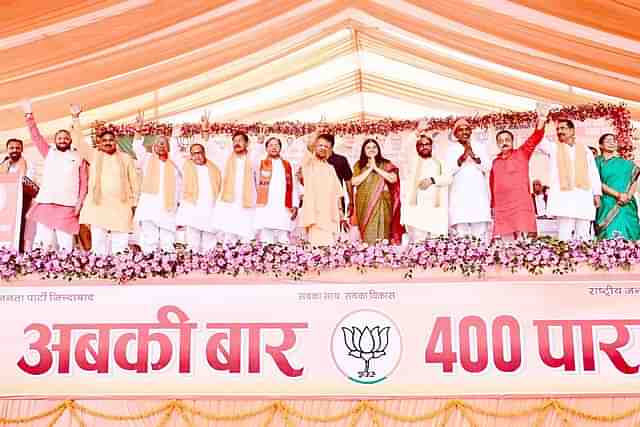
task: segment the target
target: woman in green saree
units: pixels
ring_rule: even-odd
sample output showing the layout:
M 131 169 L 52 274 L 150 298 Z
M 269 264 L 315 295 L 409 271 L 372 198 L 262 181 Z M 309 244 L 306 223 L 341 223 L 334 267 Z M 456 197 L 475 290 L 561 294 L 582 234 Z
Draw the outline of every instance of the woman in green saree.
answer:
M 602 183 L 603 194 L 600 207 L 597 211 L 596 218 L 596 231 L 598 239 L 609 239 L 617 237 L 622 237 L 629 240 L 640 240 L 640 226 L 636 201 L 634 197 L 637 187 L 638 178 L 640 174 L 640 169 L 632 162 L 617 155 L 617 143 L 614 134 L 605 134 L 600 137 L 599 143 L 602 155 L 596 158 L 596 162 Z
M 363 143 L 359 160 L 354 167 L 354 176 L 351 181 L 357 189 L 355 199 L 355 211 L 356 221 L 363 241 L 372 244 L 385 239 L 394 244 L 400 244 L 404 228 L 400 222 L 400 184 L 398 168 L 382 156 L 380 147 L 377 141 L 373 139 L 367 139 Z

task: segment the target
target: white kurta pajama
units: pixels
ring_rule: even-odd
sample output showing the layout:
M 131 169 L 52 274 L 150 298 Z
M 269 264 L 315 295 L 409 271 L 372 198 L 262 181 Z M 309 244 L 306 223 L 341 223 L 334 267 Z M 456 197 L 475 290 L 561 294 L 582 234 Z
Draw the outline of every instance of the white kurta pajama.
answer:
M 479 238 L 484 238 L 491 219 L 490 198 L 487 177 L 491 167 L 491 163 L 484 145 L 471 139 L 470 143 L 474 154 L 480 158 L 480 165 L 468 157 L 462 165 L 458 167 L 458 159 L 464 152 L 462 145 L 457 142 L 451 142 L 447 150 L 446 166 L 447 170 L 452 176 L 452 182 L 449 188 L 449 225 L 460 235 L 472 235 Z
M 133 221 L 140 225 L 140 244 L 143 252 L 152 252 L 159 248 L 166 251 L 173 251 L 176 237 L 176 205 L 170 210 L 165 209 L 164 194 L 164 167 L 159 167 L 159 188 L 156 194 L 141 192 Z M 138 166 L 143 170 L 143 178 L 147 172 L 150 161 L 154 155 L 144 149 L 141 139 L 136 139 L 133 144 Z M 179 200 L 179 189 L 181 188 L 180 173 L 176 166 L 175 180 L 176 194 L 174 200 Z
M 537 148 L 549 157 L 550 171 L 549 175 L 550 179 L 546 215 L 557 217 L 558 227 L 558 236 L 560 240 L 585 240 L 589 238 L 591 229 L 591 221 L 595 220 L 596 209 L 593 197 L 602 195 L 602 188 L 599 173 L 592 152 L 586 147 L 586 154 L 589 180 L 592 188 L 586 190 L 575 187 L 575 170 L 576 146 L 568 145 L 569 162 L 574 166 L 573 171 L 574 175 L 570 177 L 573 189 L 568 191 L 561 191 L 558 164 L 558 144 L 544 139 Z
M 215 212 L 216 200 L 217 194 L 213 193 L 207 165 L 194 165 L 197 174 L 198 186 L 198 198 L 195 204 L 188 201 L 182 200 L 178 209 L 176 217 L 176 225 L 186 227 L 185 236 L 187 245 L 193 250 L 197 252 L 209 250 L 216 246 L 219 231 L 215 229 L 213 223 Z
M 401 221 L 408 229 L 411 240 L 418 241 L 430 236 L 446 236 L 448 231 L 448 188 L 453 178 L 446 173 L 444 166 L 438 160 L 431 158 L 426 159 L 418 158 L 415 163 L 409 176 L 409 180 L 405 187 L 409 187 L 402 205 Z M 412 193 L 411 185 L 416 185 L 423 180 L 428 180 L 434 178 L 435 185 L 431 185 L 427 190 L 416 189 L 417 204 L 413 205 L 411 201 Z
M 251 162 L 250 157 L 244 156 L 237 160 L 236 167 L 234 185 L 234 202 L 226 202 L 220 199 L 216 203 L 214 220 L 215 228 L 225 233 L 225 241 L 230 242 L 239 240 L 248 241 L 254 239 L 255 235 L 254 219 L 256 211 L 255 207 L 251 208 L 247 208 L 243 207 L 243 190 L 245 162 Z M 255 174 L 253 174 L 253 184 L 251 190 L 253 193 L 251 196 L 255 206 L 256 193 L 255 178 Z M 224 167 L 226 158 L 221 170 L 224 183 Z
M 267 204 L 256 208 L 254 228 L 259 231 L 261 240 L 266 243 L 289 243 L 288 234 L 295 228 L 295 223 L 291 219 L 291 211 L 285 206 L 286 186 L 285 171 L 282 159 L 272 160 L 272 173 L 269 185 Z M 296 185 L 295 170 L 292 165 L 292 206 L 297 207 L 298 193 L 296 190 Z M 256 168 L 258 174 L 260 170 L 258 165 Z

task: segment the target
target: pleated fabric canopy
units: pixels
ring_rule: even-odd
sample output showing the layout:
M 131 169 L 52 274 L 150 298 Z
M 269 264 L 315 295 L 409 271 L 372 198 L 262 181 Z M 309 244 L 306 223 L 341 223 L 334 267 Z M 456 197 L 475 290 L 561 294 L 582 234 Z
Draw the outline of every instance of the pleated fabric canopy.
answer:
M 0 64 L 0 139 L 27 136 L 19 100 L 29 97 L 45 134 L 69 125 L 68 104 L 77 102 L 85 106 L 84 123 L 95 121 L 122 122 L 132 120 L 139 109 L 149 118 L 172 121 L 196 120 L 203 109 L 211 110 L 211 121 L 270 121 L 294 118 L 316 121 L 322 116 L 333 121 L 385 117 L 399 118 L 533 109 L 538 101 L 550 104 L 581 104 L 600 101 L 625 103 L 636 121 L 640 119 L 640 9 L 634 2 L 581 0 L 568 7 L 560 2 L 508 0 L 278 0 L 48 0 L 35 6 L 16 0 L 0 2 Z

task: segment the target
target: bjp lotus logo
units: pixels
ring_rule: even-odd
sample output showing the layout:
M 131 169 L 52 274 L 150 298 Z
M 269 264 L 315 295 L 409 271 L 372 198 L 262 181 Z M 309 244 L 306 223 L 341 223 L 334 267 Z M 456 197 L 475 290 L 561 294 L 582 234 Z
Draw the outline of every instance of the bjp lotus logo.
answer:
M 386 355 L 385 351 L 388 345 L 390 327 L 380 328 L 378 325 L 371 329 L 367 326 L 362 330 L 356 327 L 350 329 L 346 327 L 342 327 L 345 344 L 349 351 L 348 355 L 355 358 L 361 359 L 364 363 L 364 371 L 358 372 L 358 376 L 367 378 L 375 376 L 375 371 L 370 371 L 370 364 L 372 359 L 377 359 Z
M 372 310 L 360 310 L 350 314 L 341 320 L 334 332 L 332 342 L 332 351 L 335 362 L 338 368 L 346 377 L 355 382 L 363 384 L 373 384 L 384 380 L 396 367 L 399 362 L 402 348 L 399 331 L 391 319 L 379 312 Z

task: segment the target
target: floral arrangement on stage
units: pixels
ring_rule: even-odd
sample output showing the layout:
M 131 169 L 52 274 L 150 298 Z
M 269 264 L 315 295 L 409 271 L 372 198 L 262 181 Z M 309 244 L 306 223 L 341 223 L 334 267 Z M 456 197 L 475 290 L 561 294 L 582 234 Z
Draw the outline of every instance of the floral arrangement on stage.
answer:
M 304 244 L 297 245 L 229 244 L 218 244 L 215 249 L 205 254 L 198 254 L 183 250 L 172 253 L 151 253 L 129 252 L 114 256 L 100 257 L 79 250 L 69 253 L 35 250 L 22 254 L 6 249 L 0 249 L 0 277 L 5 281 L 15 280 L 26 275 L 36 274 L 45 279 L 106 279 L 121 283 L 148 278 L 172 278 L 189 274 L 224 275 L 238 276 L 243 274 L 264 275 L 302 281 L 306 277 L 340 269 L 356 269 L 362 272 L 378 269 L 397 269 L 400 278 L 411 279 L 415 272 L 430 270 L 457 273 L 466 276 L 482 276 L 488 269 L 501 268 L 513 272 L 564 274 L 573 271 L 582 264 L 596 270 L 628 269 L 640 263 L 640 242 L 619 239 L 587 242 L 562 242 L 548 238 L 543 238 L 509 242 L 496 241 L 487 242 L 466 238 L 440 238 L 402 246 L 395 246 L 384 242 L 374 245 L 356 242 L 340 242 L 331 247 L 312 248 Z
M 449 116 L 444 118 L 428 118 L 422 121 L 412 120 L 397 120 L 387 119 L 376 121 L 355 121 L 336 123 L 325 123 L 279 122 L 272 124 L 255 123 L 251 124 L 233 123 L 210 123 L 208 131 L 212 134 L 231 134 L 240 131 L 255 135 L 282 134 L 299 137 L 313 132 L 319 129 L 338 135 L 386 135 L 399 132 L 416 130 L 420 124 L 428 130 L 452 130 L 455 121 L 462 117 Z M 610 120 L 615 130 L 622 155 L 632 150 L 632 129 L 630 111 L 622 105 L 599 103 L 565 107 L 548 112 L 552 119 L 566 118 L 578 121 L 604 118 Z M 502 112 L 463 118 L 468 120 L 472 127 L 483 128 L 495 127 L 497 129 L 534 127 L 537 119 L 537 114 L 534 110 L 526 112 Z M 134 123 L 118 125 L 97 122 L 93 124 L 94 134 L 106 129 L 112 130 L 117 136 L 133 136 L 136 132 L 137 125 Z M 140 131 L 144 135 L 172 135 L 175 125 L 155 122 L 147 122 Z M 185 123 L 180 125 L 182 136 L 189 137 L 202 133 L 204 127 L 199 123 Z

